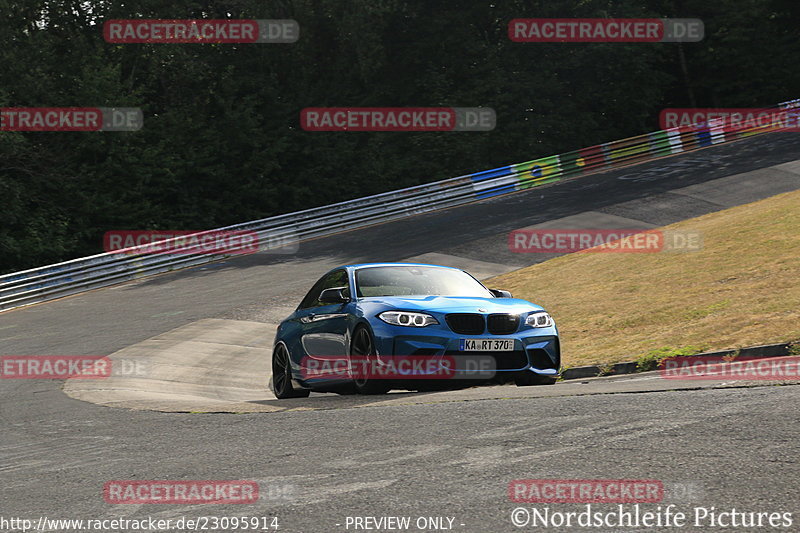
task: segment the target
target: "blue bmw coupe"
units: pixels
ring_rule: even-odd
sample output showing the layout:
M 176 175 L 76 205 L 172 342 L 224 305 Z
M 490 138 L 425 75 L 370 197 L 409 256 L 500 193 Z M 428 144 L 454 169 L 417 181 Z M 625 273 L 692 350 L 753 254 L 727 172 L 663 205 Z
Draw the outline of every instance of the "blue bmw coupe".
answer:
M 310 391 L 371 394 L 383 394 L 393 388 L 420 389 L 426 378 L 435 378 L 439 384 L 446 378 L 513 381 L 519 386 L 554 383 L 560 367 L 560 344 L 555 322 L 543 308 L 524 300 L 514 299 L 507 291 L 489 289 L 465 271 L 455 268 L 433 265 L 402 263 L 375 263 L 343 266 L 330 271 L 317 281 L 292 314 L 279 325 L 273 349 L 271 387 L 277 398 L 306 397 Z M 355 368 L 370 368 L 366 372 Z

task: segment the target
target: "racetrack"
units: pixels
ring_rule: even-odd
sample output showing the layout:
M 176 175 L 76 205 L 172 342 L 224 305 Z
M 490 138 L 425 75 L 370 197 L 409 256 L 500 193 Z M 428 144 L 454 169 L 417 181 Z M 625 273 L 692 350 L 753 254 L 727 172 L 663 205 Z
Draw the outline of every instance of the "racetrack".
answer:
M 61 383 L 41 380 L 0 380 L 0 402 L 4 516 L 80 518 L 119 516 L 280 515 L 282 531 L 343 531 L 346 515 L 454 515 L 459 531 L 513 531 L 506 488 L 516 478 L 653 478 L 696 488 L 683 504 L 798 512 L 796 407 L 800 390 L 796 386 L 681 390 L 645 376 L 603 379 L 541 388 L 492 387 L 430 394 L 396 394 L 380 399 L 329 395 L 277 404 L 265 391 L 266 377 L 252 370 L 268 367 L 269 333 L 322 272 L 341 263 L 421 259 L 462 266 L 484 278 L 547 258 L 538 254 L 513 254 L 506 249 L 509 230 L 541 224 L 553 227 L 654 227 L 800 188 L 800 144 L 791 133 L 767 135 L 401 221 L 303 243 L 293 257 L 255 254 L 0 314 L 1 353 L 20 355 L 106 355 L 126 349 L 150 356 L 159 348 L 161 361 L 173 357 L 175 383 L 163 380 L 149 388 L 136 407 L 188 411 L 245 411 L 216 401 L 247 403 L 258 413 L 193 415 L 111 409 L 71 399 L 61 391 Z M 254 479 L 263 486 L 292 486 L 291 497 L 264 497 L 253 506 L 111 506 L 102 500 L 102 483 L 114 479 Z M 198 354 L 203 354 L 207 373 L 199 374 Z M 181 400 L 180 409 L 165 408 L 163 403 Z M 775 479 L 784 480 L 779 491 L 772 485 Z M 219 368 L 229 369 L 222 384 Z M 227 325 L 235 332 L 224 340 Z M 200 383 L 185 383 L 190 374 Z
M 683 511 L 698 506 L 798 513 L 798 486 L 796 405 L 800 398 L 800 386 L 606 395 L 393 406 L 352 409 L 236 415 L 186 415 L 120 411 L 67 400 L 56 390 L 39 390 L 10 410 L 4 407 L 4 516 L 82 518 L 264 515 L 280 517 L 282 530 L 303 532 L 344 531 L 346 516 L 423 515 L 456 517 L 456 532 L 515 531 L 509 516 L 515 507 L 505 496 L 509 481 L 522 478 L 601 479 L 659 479 L 668 488 L 665 503 L 676 503 Z M 256 479 L 262 488 L 262 499 L 256 505 L 106 505 L 101 498 L 103 482 L 116 479 Z M 576 506 L 561 504 L 559 510 Z

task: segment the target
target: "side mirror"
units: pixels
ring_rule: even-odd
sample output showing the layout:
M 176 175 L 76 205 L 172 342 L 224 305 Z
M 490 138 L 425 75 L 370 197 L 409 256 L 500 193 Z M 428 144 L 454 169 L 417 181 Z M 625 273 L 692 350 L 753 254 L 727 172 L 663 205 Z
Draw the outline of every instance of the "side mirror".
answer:
M 343 293 L 344 287 L 339 288 L 332 288 L 326 289 L 322 291 L 319 297 L 319 301 L 325 304 L 331 304 L 344 303 L 350 301 Z
M 500 298 L 512 298 L 512 296 L 511 292 L 505 290 L 495 289 L 490 289 L 490 291 L 495 297 Z

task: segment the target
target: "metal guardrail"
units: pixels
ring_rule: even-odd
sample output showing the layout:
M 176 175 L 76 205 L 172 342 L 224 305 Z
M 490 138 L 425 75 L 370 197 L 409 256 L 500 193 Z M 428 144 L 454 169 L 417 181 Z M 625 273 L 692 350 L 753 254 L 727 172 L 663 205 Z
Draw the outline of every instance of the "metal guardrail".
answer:
M 222 231 L 250 231 L 256 234 L 262 250 L 267 251 L 309 239 L 408 217 L 556 182 L 577 179 L 583 175 L 643 162 L 668 155 L 689 151 L 771 131 L 772 127 L 760 127 L 747 130 L 726 131 L 712 126 L 693 131 L 663 130 L 548 157 L 362 198 L 197 233 L 195 237 Z M 231 255 L 222 253 L 199 253 L 181 254 L 147 252 L 147 245 L 96 255 L 0 276 L 0 311 L 46 301 L 157 274 L 199 265 L 225 258 Z M 775 105 L 779 109 L 800 107 L 800 99 Z M 168 245 L 180 238 L 174 238 L 149 245 Z

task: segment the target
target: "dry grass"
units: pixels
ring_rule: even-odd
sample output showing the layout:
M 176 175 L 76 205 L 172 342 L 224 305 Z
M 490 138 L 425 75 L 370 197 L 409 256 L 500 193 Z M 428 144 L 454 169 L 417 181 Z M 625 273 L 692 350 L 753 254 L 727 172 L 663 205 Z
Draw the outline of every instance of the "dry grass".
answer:
M 700 231 L 703 235 L 703 249 L 697 252 L 627 253 L 585 253 L 571 254 L 494 278 L 488 282 L 489 286 L 510 290 L 516 296 L 542 305 L 556 318 L 562 339 L 563 363 L 567 366 L 632 360 L 652 350 L 667 346 L 676 348 L 695 346 L 705 350 L 732 348 L 800 339 L 800 190 L 667 226 L 666 229 Z

